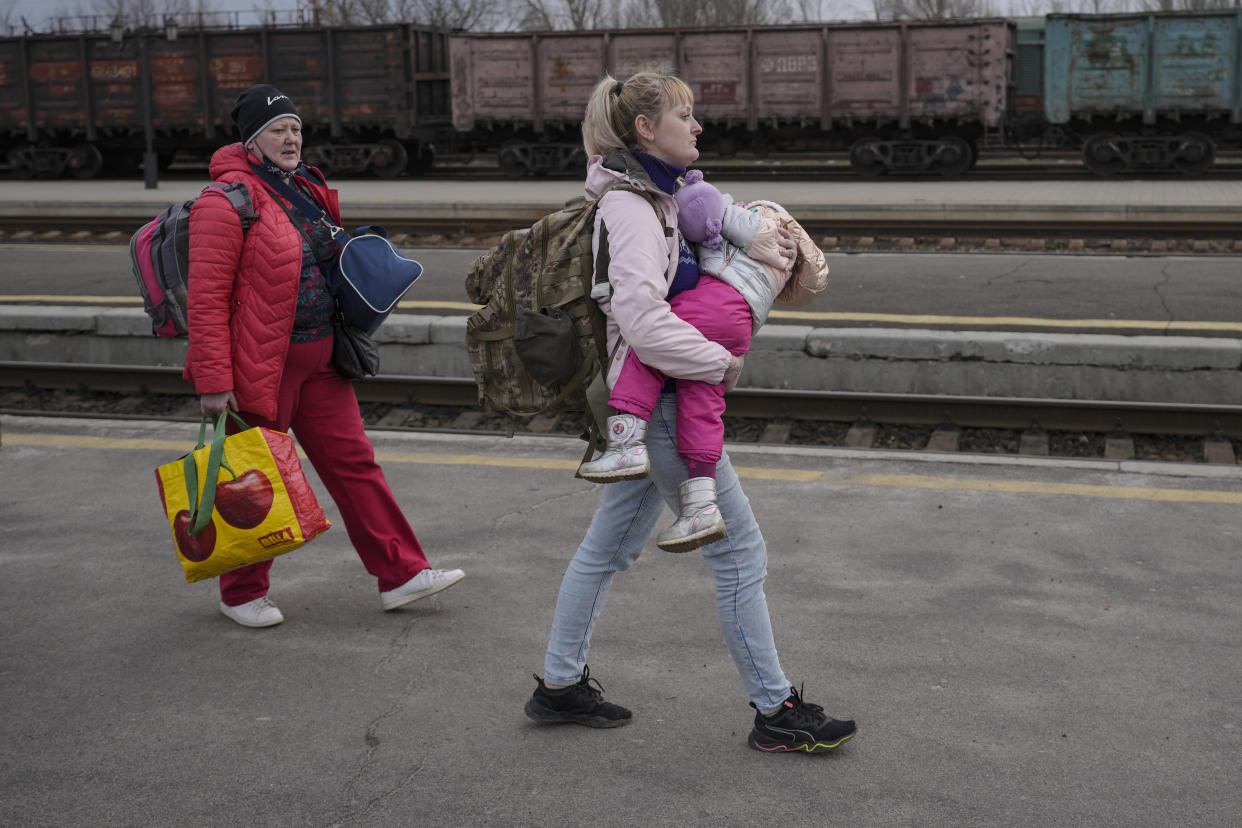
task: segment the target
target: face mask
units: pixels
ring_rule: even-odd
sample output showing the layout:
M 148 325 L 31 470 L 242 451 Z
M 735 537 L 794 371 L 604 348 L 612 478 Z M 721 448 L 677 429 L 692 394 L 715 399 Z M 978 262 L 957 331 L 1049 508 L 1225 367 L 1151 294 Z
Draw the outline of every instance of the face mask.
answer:
M 262 155 L 264 169 L 269 173 L 283 179 L 288 179 L 300 172 L 303 167 L 303 163 L 299 161 L 298 165 L 294 170 L 290 171 L 285 170 L 268 159 L 266 155 Z

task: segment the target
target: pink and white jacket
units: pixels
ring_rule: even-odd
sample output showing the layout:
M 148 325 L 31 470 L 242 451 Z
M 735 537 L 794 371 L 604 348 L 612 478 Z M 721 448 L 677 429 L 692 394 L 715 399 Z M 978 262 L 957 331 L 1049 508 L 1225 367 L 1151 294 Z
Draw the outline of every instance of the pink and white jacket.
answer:
M 630 347 L 645 364 L 669 376 L 717 384 L 722 381 L 731 358 L 727 348 L 706 339 L 697 329 L 673 314 L 665 298 L 675 277 L 680 249 L 677 231 L 677 201 L 654 185 L 637 160 L 628 152 L 615 151 L 607 157 L 593 156 L 589 159 L 585 188 L 589 198 L 600 198 L 595 220 L 593 243 L 596 282 L 604 274 L 611 286 L 611 295 L 598 301 L 608 320 L 607 330 L 609 353 L 615 352 L 607 377 L 609 388 L 614 385 Z M 662 226 L 648 201 L 636 193 L 621 190 L 604 192 L 610 185 L 622 183 L 653 193 L 663 209 L 664 219 Z

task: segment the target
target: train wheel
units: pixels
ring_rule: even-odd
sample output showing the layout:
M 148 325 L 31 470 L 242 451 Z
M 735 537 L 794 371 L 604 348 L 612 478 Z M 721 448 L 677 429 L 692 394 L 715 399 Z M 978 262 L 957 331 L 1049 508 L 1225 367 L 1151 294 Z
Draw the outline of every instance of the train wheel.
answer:
M 579 177 L 585 173 L 588 159 L 584 150 L 580 148 L 570 154 L 563 166 L 564 170 L 574 175 Z
M 312 144 L 303 147 L 302 160 L 306 165 L 315 167 L 326 175 L 332 175 L 332 149 L 330 144 Z
M 524 141 L 512 140 L 502 145 L 497 154 L 497 162 L 500 169 L 506 176 L 515 178 L 525 176 L 529 171 L 529 165 L 528 161 L 529 153 L 528 145 Z
M 860 175 L 871 177 L 881 175 L 887 171 L 887 167 L 882 157 L 878 142 L 874 139 L 864 138 L 856 141 L 849 150 L 849 162 L 852 169 Z
M 951 135 L 942 139 L 937 150 L 936 161 L 936 169 L 942 176 L 953 177 L 962 175 L 972 167 L 975 159 L 974 152 L 969 142 L 959 136 Z
M 1124 169 L 1125 161 L 1116 146 L 1117 136 L 1106 133 L 1098 133 L 1089 137 L 1083 145 L 1083 159 L 1086 166 L 1093 172 L 1099 175 L 1111 175 Z
M 1206 171 L 1214 163 L 1215 145 L 1209 137 L 1201 133 L 1192 133 L 1181 136 L 1181 144 L 1175 152 L 1173 166 L 1179 171 L 1188 175 L 1199 175 Z
M 141 175 L 142 154 L 141 150 L 110 148 L 104 159 L 104 171 L 107 175 L 131 178 Z
M 73 177 L 79 179 L 93 179 L 99 174 L 103 167 L 103 158 L 101 152 L 93 144 L 83 143 L 74 147 L 68 154 L 66 168 Z
M 405 171 L 409 160 L 405 147 L 398 141 L 394 139 L 385 139 L 378 142 L 378 149 L 371 155 L 371 169 L 376 176 L 383 179 L 391 179 Z
M 36 171 L 35 162 L 31 148 L 9 150 L 7 157 L 10 173 L 13 177 L 24 180 L 34 178 Z
M 415 146 L 415 152 L 410 155 L 407 169 L 410 174 L 416 176 L 422 176 L 429 172 L 434 166 L 436 154 L 434 146 L 428 143 L 420 143 Z

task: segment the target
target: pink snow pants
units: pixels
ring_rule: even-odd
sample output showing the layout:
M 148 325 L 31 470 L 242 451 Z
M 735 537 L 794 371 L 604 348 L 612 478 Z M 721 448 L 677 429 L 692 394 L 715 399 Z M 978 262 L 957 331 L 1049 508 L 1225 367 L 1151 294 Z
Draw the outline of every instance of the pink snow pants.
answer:
M 748 304 L 736 289 L 710 274 L 701 274 L 697 287 L 674 296 L 668 303 L 677 316 L 697 328 L 706 338 L 723 346 L 733 355 L 742 355 L 748 351 L 752 334 L 752 315 Z M 677 442 L 679 455 L 688 460 L 716 463 L 722 457 L 724 431 L 722 417 L 725 410 L 724 384 L 677 379 Z M 666 379 L 666 375 L 644 364 L 635 352 L 631 351 L 611 392 L 609 406 L 649 421 Z

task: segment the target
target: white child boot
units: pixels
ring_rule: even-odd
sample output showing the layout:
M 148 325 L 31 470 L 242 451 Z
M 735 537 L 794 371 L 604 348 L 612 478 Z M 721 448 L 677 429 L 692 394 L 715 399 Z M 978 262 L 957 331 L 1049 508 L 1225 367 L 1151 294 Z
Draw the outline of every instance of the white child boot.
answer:
M 726 527 L 717 505 L 716 479 L 708 477 L 689 478 L 678 485 L 680 512 L 675 522 L 657 537 L 657 546 L 666 551 L 678 553 L 689 551 L 716 541 L 724 537 L 726 533 Z
M 576 476 L 592 482 L 607 483 L 646 477 L 651 469 L 645 439 L 648 423 L 634 415 L 624 413 L 608 417 L 606 425 L 607 444 L 604 451 L 597 459 L 581 463 Z

